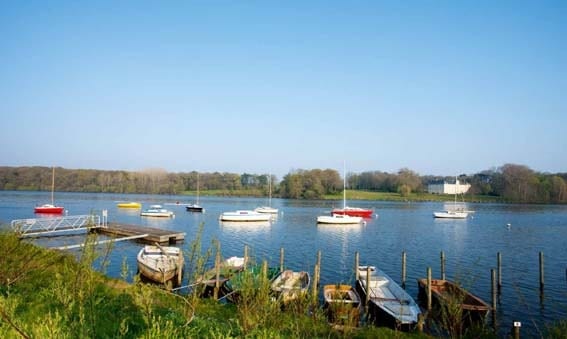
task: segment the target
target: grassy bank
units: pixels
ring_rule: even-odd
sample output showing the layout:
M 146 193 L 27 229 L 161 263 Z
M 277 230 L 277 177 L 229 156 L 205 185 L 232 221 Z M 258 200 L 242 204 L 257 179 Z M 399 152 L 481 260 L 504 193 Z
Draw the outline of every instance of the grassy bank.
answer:
M 311 308 L 312 302 L 308 297 L 296 306 L 283 310 L 273 302 L 269 294 L 255 292 L 267 289 L 267 285 L 250 290 L 238 305 L 220 303 L 213 300 L 200 298 L 196 289 L 193 294 L 178 295 L 167 292 L 154 285 L 144 284 L 137 279 L 131 285 L 121 280 L 111 279 L 103 275 L 112 246 L 97 250 L 88 244 L 78 257 L 57 251 L 44 249 L 21 241 L 12 234 L 0 233 L 0 295 L 0 338 L 202 338 L 403 338 L 410 337 L 421 338 L 427 336 L 417 333 L 407 333 L 370 326 L 354 331 L 340 332 L 328 326 L 324 313 L 320 308 Z M 188 245 L 189 266 L 195 269 L 201 267 L 203 257 L 194 255 L 201 245 L 193 243 Z M 123 265 L 123 277 L 128 277 L 133 269 Z M 87 242 L 92 242 L 94 236 L 89 236 Z M 186 276 L 194 276 L 186 271 Z

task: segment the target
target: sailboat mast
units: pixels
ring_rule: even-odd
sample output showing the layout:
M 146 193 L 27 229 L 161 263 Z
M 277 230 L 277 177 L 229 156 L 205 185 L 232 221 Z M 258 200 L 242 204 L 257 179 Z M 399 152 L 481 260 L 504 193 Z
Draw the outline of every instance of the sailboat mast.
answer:
M 52 167 L 52 181 L 51 198 L 51 203 L 54 207 L 54 167 Z
M 197 173 L 197 206 L 199 203 L 199 191 L 200 193 L 199 188 L 199 173 Z
M 346 162 L 344 162 L 343 165 L 343 209 L 346 209 Z
M 272 195 L 271 182 L 272 180 L 271 173 L 268 178 L 269 182 L 268 180 L 269 188 L 269 202 L 268 206 L 271 207 L 271 201 Z

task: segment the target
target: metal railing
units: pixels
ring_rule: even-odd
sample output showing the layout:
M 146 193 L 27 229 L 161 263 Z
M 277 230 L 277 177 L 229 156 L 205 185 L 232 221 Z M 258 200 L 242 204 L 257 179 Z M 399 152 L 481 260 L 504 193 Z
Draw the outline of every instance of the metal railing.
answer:
M 103 224 L 101 224 L 101 217 L 97 215 L 78 215 L 76 216 L 70 216 L 47 218 L 17 219 L 11 221 L 11 226 L 14 232 L 18 233 L 21 236 L 43 235 L 47 235 L 58 232 L 74 231 L 84 229 L 104 227 L 105 216 L 103 214 Z

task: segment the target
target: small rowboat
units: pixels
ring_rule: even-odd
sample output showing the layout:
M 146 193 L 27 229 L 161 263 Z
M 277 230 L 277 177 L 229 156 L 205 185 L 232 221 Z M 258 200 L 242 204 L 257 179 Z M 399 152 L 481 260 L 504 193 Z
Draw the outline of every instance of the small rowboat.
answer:
M 432 299 L 438 306 L 447 307 L 454 305 L 458 306 L 460 312 L 463 320 L 467 322 L 476 321 L 483 321 L 491 308 L 487 303 L 480 298 L 476 296 L 452 281 L 439 279 L 431 279 L 431 285 Z M 427 296 L 427 279 L 423 278 L 418 280 L 420 298 L 423 298 Z
M 307 271 L 296 272 L 289 270 L 285 270 L 275 277 L 271 285 L 271 289 L 276 295 L 279 298 L 285 303 L 297 299 L 301 296 L 306 294 L 310 285 L 310 277 Z
M 329 321 L 332 324 L 339 327 L 357 327 L 359 323 L 361 308 L 361 300 L 358 294 L 352 286 L 339 284 L 324 285 L 324 298 L 325 302 L 324 307 L 326 309 Z
M 159 246 L 157 243 L 156 246 L 151 245 L 147 245 L 138 252 L 137 259 L 137 264 L 140 274 L 149 279 L 157 283 L 162 283 L 170 290 L 174 283 L 181 285 L 182 271 L 184 263 L 184 259 L 182 251 L 176 247 Z

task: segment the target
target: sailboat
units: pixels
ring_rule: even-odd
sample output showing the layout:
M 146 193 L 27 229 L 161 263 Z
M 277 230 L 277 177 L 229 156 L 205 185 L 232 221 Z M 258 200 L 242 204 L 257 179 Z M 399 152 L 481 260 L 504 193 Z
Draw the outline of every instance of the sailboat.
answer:
M 456 207 L 457 203 L 456 198 L 457 200 L 457 187 L 458 181 L 456 176 L 455 179 L 455 187 L 453 209 L 439 212 L 434 212 L 433 214 L 435 218 L 459 219 L 463 219 L 467 218 L 468 214 L 468 212 L 464 211 L 459 211 Z
M 192 212 L 203 212 L 203 207 L 199 205 L 199 192 L 200 194 L 199 187 L 199 173 L 197 173 L 197 199 L 196 203 L 192 204 L 188 204 L 186 207 L 186 210 Z
M 60 206 L 56 206 L 54 202 L 54 166 L 52 169 L 52 177 L 51 198 L 51 204 L 44 204 L 40 206 L 36 206 L 34 209 L 34 213 L 53 214 L 62 214 L 64 209 L 64 207 Z
M 331 214 L 336 215 L 343 215 L 359 217 L 367 218 L 371 218 L 374 210 L 356 207 L 348 207 L 346 204 L 346 165 L 344 169 L 343 188 L 343 208 L 336 208 L 332 210 Z
M 278 209 L 271 207 L 272 191 L 271 185 L 272 179 L 272 177 L 270 173 L 268 180 L 269 192 L 268 206 L 264 206 L 256 208 L 254 211 L 259 213 L 278 214 Z
M 354 213 L 355 208 L 351 208 L 346 206 L 346 169 L 345 174 L 343 180 L 343 209 L 333 209 L 330 216 L 317 216 L 317 224 L 359 224 L 363 222 L 363 217 Z M 358 213 L 359 212 L 366 211 L 370 211 L 370 215 L 372 214 L 372 210 L 359 209 Z

